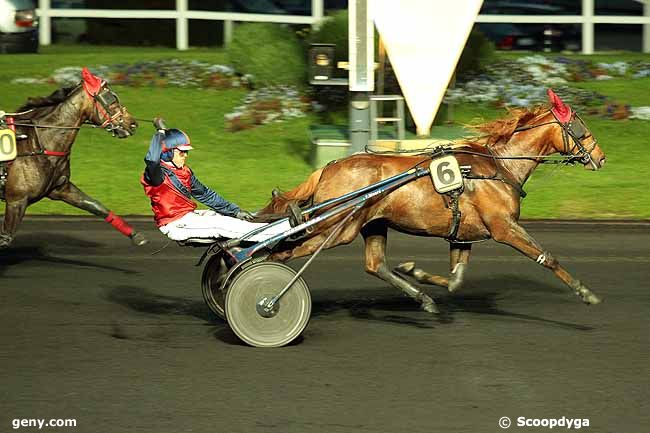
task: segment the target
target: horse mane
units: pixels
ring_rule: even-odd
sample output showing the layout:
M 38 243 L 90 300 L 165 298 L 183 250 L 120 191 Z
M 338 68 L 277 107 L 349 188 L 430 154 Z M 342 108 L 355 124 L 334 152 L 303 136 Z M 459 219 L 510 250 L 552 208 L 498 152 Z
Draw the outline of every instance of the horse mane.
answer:
M 508 109 L 508 115 L 503 118 L 490 121 L 483 123 L 468 125 L 469 128 L 481 133 L 481 136 L 466 141 L 470 144 L 479 144 L 477 143 L 492 144 L 509 140 L 517 128 L 526 125 L 527 123 L 548 111 L 548 108 L 544 106 L 537 106 L 531 109 L 522 108 L 514 109 Z
M 58 89 L 49 95 L 44 97 L 31 97 L 27 99 L 26 103 L 17 109 L 18 112 L 31 111 L 20 116 L 26 118 L 32 118 L 49 113 L 55 109 L 58 105 L 67 100 L 73 91 L 77 89 L 78 85 L 73 87 L 66 87 Z

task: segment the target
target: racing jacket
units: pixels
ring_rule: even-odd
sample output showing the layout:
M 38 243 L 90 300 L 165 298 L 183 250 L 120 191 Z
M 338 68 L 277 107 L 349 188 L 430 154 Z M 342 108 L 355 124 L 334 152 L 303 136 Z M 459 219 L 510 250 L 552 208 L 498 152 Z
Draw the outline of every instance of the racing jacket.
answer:
M 236 216 L 240 210 L 238 206 L 228 201 L 211 189 L 201 183 L 187 166 L 178 168 L 171 163 L 161 160 L 163 133 L 158 132 L 152 138 L 148 152 L 145 158 L 146 167 L 141 180 L 145 193 L 150 199 L 156 225 L 160 227 L 176 220 L 196 209 L 196 204 L 191 200 L 193 198 L 221 214 L 228 216 Z

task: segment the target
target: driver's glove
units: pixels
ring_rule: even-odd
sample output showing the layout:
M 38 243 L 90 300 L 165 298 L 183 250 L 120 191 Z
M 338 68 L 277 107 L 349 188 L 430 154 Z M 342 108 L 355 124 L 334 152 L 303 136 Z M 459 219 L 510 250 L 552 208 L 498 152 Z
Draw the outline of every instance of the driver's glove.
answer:
M 249 221 L 253 221 L 255 217 L 254 216 L 254 215 L 249 212 L 244 210 L 239 210 L 235 217 L 242 220 Z

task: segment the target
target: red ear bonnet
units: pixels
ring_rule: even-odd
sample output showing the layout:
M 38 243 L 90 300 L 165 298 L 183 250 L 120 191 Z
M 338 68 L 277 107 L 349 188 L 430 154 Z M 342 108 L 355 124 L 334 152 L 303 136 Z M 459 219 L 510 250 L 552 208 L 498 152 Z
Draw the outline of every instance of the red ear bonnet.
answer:
M 97 95 L 101 88 L 103 84 L 103 80 L 98 77 L 94 75 L 85 67 L 82 70 L 83 87 L 88 94 L 92 96 Z
M 548 89 L 547 92 L 549 100 L 552 105 L 552 109 L 551 110 L 559 122 L 566 123 L 570 121 L 572 114 L 571 108 L 563 102 L 559 96 L 554 93 L 552 89 Z

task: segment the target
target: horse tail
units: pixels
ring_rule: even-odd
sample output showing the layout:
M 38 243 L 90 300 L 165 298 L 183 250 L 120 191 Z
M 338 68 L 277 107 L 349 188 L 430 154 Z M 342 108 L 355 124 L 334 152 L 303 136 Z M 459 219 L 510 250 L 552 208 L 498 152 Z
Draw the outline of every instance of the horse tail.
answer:
M 307 180 L 292 190 L 275 195 L 267 205 L 257 213 L 258 218 L 265 215 L 281 215 L 285 214 L 291 202 L 300 202 L 305 201 L 312 197 L 320 180 L 323 171 L 325 167 L 323 167 L 313 172 Z

